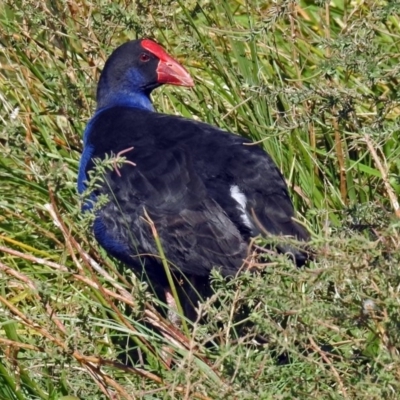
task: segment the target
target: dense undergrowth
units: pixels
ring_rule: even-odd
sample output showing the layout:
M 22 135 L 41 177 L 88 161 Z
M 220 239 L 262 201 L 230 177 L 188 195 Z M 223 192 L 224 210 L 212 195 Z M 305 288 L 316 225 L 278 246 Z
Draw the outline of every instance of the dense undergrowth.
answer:
M 270 2 L 253 0 L 189 1 L 14 1 L 4 0 L 0 8 L 0 399 L 310 399 L 396 399 L 400 390 L 399 226 L 400 162 L 399 126 L 400 4 L 395 1 Z M 283 257 L 267 257 L 262 274 L 244 275 L 230 282 L 213 275 L 214 295 L 200 307 L 204 322 L 190 325 L 187 331 L 174 328 L 158 314 L 158 304 L 152 293 L 97 246 L 80 211 L 80 200 L 76 192 L 76 180 L 83 128 L 95 108 L 95 86 L 105 59 L 116 46 L 129 39 L 146 36 L 155 38 L 187 66 L 197 83 L 193 91 L 166 87 L 154 93 L 156 109 L 203 120 L 260 142 L 279 165 L 287 179 L 300 220 L 311 230 L 317 258 L 306 269 L 297 269 Z M 172 366 L 165 362 L 165 344 L 175 350 Z

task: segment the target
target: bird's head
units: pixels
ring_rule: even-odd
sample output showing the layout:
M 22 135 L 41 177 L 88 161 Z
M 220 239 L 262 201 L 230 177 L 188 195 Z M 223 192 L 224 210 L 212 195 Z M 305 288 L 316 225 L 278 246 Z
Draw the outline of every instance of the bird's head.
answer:
M 190 87 L 194 86 L 193 80 L 185 68 L 169 55 L 165 51 L 160 45 L 149 39 L 142 39 L 128 42 L 117 48 L 111 55 L 106 62 L 98 84 L 97 95 L 98 108 L 102 108 L 117 105 L 128 105 L 141 108 L 152 109 L 150 95 L 152 90 L 163 84 L 169 84 Z

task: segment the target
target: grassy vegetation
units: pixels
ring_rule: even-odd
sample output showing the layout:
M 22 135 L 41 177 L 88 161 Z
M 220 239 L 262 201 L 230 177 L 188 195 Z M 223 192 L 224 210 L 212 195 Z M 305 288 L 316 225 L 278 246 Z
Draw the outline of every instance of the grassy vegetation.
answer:
M 399 298 L 400 270 L 399 233 L 400 155 L 399 126 L 400 4 L 393 1 L 334 0 L 330 2 L 233 0 L 210 1 L 62 1 L 4 0 L 0 7 L 0 395 L 0 399 L 292 399 L 396 399 L 400 390 L 400 315 Z M 80 201 L 75 188 L 82 132 L 95 107 L 95 86 L 105 59 L 116 46 L 129 39 L 146 36 L 155 38 L 187 66 L 198 84 L 192 91 L 167 86 L 153 95 L 157 110 L 203 120 L 260 142 L 282 169 L 291 189 L 298 216 L 312 231 L 317 260 L 299 271 L 282 256 L 267 259 L 264 274 L 244 275 L 230 282 L 213 276 L 215 295 L 200 307 L 208 322 L 190 325 L 189 333 L 181 332 L 158 315 L 156 298 L 127 271 L 122 269 L 97 246 L 80 211 Z M 165 362 L 164 345 L 175 349 L 172 367 Z M 131 368 L 125 365 L 127 345 L 134 357 Z

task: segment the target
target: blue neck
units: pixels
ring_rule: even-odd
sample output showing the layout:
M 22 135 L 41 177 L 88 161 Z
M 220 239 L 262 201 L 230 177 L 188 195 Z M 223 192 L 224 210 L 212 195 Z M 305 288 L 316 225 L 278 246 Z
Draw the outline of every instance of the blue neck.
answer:
M 150 96 L 142 92 L 122 91 L 117 92 L 105 93 L 100 92 L 98 95 L 98 102 L 95 116 L 104 109 L 116 106 L 125 106 L 129 107 L 142 109 L 150 111 L 154 111 L 154 110 Z
M 117 106 L 127 106 L 152 111 L 154 111 L 150 97 L 151 89 L 143 83 L 147 81 L 137 69 L 130 69 L 120 76 L 105 68 L 100 78 L 97 91 L 97 109 L 96 114 L 102 109 Z

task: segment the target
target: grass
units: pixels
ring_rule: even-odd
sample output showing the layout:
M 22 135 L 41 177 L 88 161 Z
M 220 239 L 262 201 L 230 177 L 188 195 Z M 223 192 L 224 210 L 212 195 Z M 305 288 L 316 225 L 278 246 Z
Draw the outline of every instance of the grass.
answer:
M 0 272 L 0 399 L 239 399 L 338 398 L 397 399 L 399 388 L 400 309 L 398 304 L 400 275 L 399 207 L 396 201 L 400 193 L 399 89 L 400 25 L 398 3 L 385 1 L 277 2 L 223 0 L 194 2 L 51 1 L 4 1 L 0 6 Z M 189 325 L 189 331 L 181 332 L 159 316 L 157 301 L 146 286 L 112 260 L 95 243 L 88 228 L 89 222 L 80 212 L 80 201 L 75 188 L 82 133 L 95 107 L 95 86 L 105 59 L 116 46 L 131 38 L 153 36 L 186 65 L 197 81 L 194 91 L 165 87 L 153 95 L 157 110 L 206 121 L 260 142 L 280 167 L 288 182 L 299 219 L 310 229 L 318 257 L 307 269 L 298 270 L 280 255 L 268 260 L 264 274 L 244 275 L 228 283 L 216 274 L 212 277 L 215 294 L 200 307 L 208 322 Z M 165 344 L 175 349 L 173 368 L 167 366 L 163 352 Z M 134 357 L 131 368 L 125 365 L 127 356 Z

